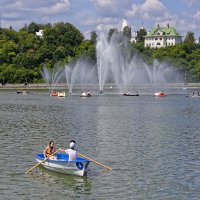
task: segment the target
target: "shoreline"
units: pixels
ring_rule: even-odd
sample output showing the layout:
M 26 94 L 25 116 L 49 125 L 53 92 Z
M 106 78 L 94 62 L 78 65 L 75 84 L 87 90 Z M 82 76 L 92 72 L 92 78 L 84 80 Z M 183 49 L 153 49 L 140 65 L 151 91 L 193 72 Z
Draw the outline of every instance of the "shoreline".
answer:
M 10 84 L 0 85 L 0 90 L 50 90 L 52 87 L 52 89 L 61 90 L 68 89 L 68 88 L 65 82 L 64 84 L 61 83 L 55 86 L 51 87 L 53 86 L 46 84 L 30 84 L 26 85 L 22 84 Z M 170 88 L 174 89 L 179 88 L 193 88 L 195 89 L 200 88 L 200 83 L 186 83 L 188 84 L 180 83 L 168 83 L 163 86 L 159 86 L 156 88 Z M 131 88 L 153 88 L 149 83 L 145 84 L 146 83 L 141 83 L 143 84 L 131 86 Z M 94 83 L 95 84 L 85 84 L 84 88 L 85 87 L 92 89 L 92 88 L 97 89 L 99 88 L 98 84 Z M 118 87 L 113 83 L 106 83 L 104 86 L 105 89 L 107 89 L 111 87 L 114 89 Z M 82 87 L 80 84 L 76 84 L 72 87 L 78 89 Z

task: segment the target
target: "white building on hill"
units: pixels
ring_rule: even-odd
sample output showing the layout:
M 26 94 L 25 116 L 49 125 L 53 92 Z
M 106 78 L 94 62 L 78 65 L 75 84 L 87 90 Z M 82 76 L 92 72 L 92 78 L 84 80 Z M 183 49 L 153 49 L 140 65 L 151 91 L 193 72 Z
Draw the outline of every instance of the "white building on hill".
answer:
M 145 37 L 145 44 L 144 42 L 145 47 L 156 48 L 164 47 L 168 46 L 172 46 L 174 45 L 182 42 L 182 36 L 178 33 L 174 27 L 170 27 L 168 23 L 167 27 L 160 27 L 159 23 L 157 27 L 152 29 Z
M 41 38 L 43 37 L 43 35 L 44 31 L 42 30 L 40 30 L 34 34 L 37 34 L 35 35 Z

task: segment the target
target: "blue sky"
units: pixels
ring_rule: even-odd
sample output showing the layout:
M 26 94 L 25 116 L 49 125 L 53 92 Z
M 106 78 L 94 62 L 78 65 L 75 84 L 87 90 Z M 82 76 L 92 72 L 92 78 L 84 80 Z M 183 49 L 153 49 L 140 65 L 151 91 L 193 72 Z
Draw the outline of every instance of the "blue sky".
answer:
M 185 36 L 188 31 L 194 32 L 197 39 L 200 35 L 200 0 L 34 0 L 0 0 L 1 22 L 1 26 L 6 28 L 10 26 L 17 30 L 27 24 L 33 21 L 37 23 L 53 23 L 61 21 L 73 23 L 86 37 L 89 37 L 90 32 L 94 30 L 98 32 L 106 31 L 112 28 L 119 28 L 122 23 L 123 18 L 126 17 L 127 20 L 132 29 L 136 31 L 141 27 L 142 21 L 146 30 L 150 30 L 159 23 L 161 25 L 166 26 L 168 23 L 176 28 L 178 32 Z

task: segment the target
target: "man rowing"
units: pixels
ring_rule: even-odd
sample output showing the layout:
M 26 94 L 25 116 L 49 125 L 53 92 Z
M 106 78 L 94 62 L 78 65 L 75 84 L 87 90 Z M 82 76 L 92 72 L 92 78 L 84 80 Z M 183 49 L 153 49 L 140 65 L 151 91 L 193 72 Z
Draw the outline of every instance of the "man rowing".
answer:
M 59 149 L 59 151 L 64 152 L 67 154 L 68 154 L 69 158 L 68 157 L 68 161 L 72 161 L 76 160 L 77 154 L 77 152 L 75 146 L 75 142 L 76 141 L 72 140 L 70 142 L 70 149 Z

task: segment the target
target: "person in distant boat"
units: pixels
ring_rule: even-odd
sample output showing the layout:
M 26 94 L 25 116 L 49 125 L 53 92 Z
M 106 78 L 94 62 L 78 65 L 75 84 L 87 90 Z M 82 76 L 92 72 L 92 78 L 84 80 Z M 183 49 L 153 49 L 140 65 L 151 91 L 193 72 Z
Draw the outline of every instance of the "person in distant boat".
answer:
M 50 141 L 49 144 L 45 149 L 43 153 L 45 158 L 46 158 L 53 154 L 56 150 L 54 144 L 54 142 L 52 141 Z M 53 156 L 50 158 L 53 159 Z
M 72 140 L 70 142 L 70 149 L 59 149 L 59 151 L 64 152 L 67 154 L 68 154 L 69 158 L 68 157 L 68 161 L 72 161 L 76 160 L 77 155 L 77 151 L 75 147 L 75 142 L 76 141 Z

